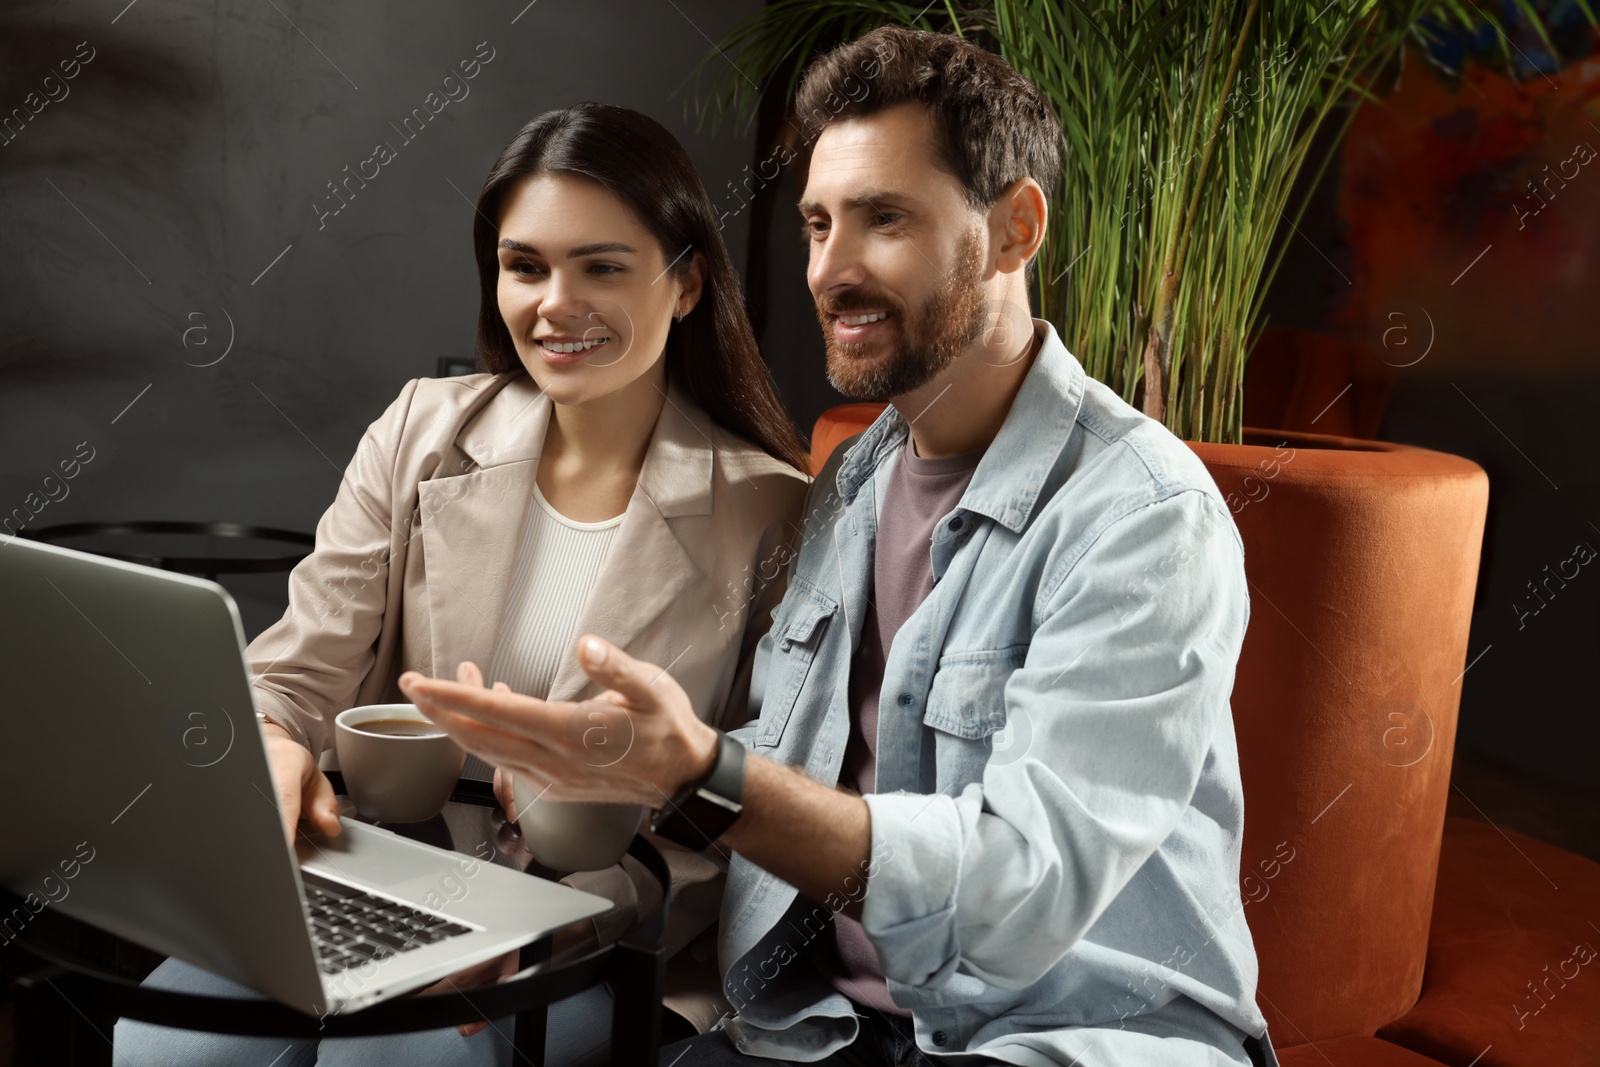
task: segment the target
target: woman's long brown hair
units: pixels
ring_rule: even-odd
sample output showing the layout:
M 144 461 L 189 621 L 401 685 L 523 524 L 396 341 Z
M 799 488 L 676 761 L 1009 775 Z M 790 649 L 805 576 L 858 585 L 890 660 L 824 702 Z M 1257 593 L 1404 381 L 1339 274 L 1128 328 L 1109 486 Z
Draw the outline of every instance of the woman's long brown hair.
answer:
M 685 150 L 672 134 L 650 117 L 623 107 L 586 102 L 542 114 L 523 127 L 503 150 L 484 182 L 474 219 L 474 241 L 481 291 L 478 343 L 478 367 L 492 373 L 526 373 L 498 307 L 498 226 L 506 196 L 519 181 L 536 174 L 565 173 L 595 181 L 632 207 L 660 244 L 664 260 L 678 277 L 688 270 L 694 249 L 704 254 L 707 269 L 701 301 L 688 316 L 670 326 L 664 352 L 666 380 L 682 387 L 717 424 L 749 440 L 774 457 L 809 473 L 804 446 L 782 405 L 759 350 L 745 310 L 737 278 L 719 232 L 712 204 Z

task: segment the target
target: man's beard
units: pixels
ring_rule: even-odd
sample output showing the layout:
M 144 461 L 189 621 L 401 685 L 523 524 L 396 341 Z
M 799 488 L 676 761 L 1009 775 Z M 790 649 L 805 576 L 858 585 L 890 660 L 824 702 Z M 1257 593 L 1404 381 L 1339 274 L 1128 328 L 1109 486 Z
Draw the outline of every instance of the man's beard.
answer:
M 978 234 L 969 231 L 963 238 L 951 270 L 913 316 L 893 300 L 862 290 L 852 290 L 838 299 L 819 301 L 817 310 L 824 334 L 828 380 L 838 392 L 853 400 L 884 401 L 910 392 L 932 381 L 955 357 L 978 339 L 984 328 L 986 303 L 981 279 L 982 247 Z M 847 344 L 834 340 L 832 316 L 870 310 L 889 310 L 892 328 L 899 331 L 899 343 L 881 340 Z

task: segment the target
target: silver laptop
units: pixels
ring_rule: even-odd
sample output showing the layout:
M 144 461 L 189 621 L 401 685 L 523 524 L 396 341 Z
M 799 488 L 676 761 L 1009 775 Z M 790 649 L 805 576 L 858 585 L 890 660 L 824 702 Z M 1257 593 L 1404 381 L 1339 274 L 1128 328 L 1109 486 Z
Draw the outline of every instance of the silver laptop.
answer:
M 0 881 L 26 903 L 0 920 L 7 941 L 48 906 L 235 981 L 313 1015 L 350 1011 L 405 993 L 608 909 L 609 901 L 469 855 L 433 847 L 348 818 L 335 838 L 302 829 L 292 852 L 285 837 L 255 716 L 240 615 L 229 593 L 212 582 L 0 534 L 0 826 Z

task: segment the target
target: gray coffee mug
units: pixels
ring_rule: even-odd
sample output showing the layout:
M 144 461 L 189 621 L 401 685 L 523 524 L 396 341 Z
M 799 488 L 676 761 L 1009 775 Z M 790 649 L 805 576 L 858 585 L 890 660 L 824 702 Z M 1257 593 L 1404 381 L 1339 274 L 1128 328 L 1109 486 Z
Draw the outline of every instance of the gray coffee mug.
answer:
M 525 844 L 534 857 L 547 867 L 562 872 L 597 870 L 612 866 L 622 858 L 637 832 L 647 810 L 644 805 L 553 801 L 541 797 L 542 788 L 514 772 L 512 778 L 516 804 L 520 810 L 514 814 Z
M 437 815 L 449 800 L 464 766 L 466 753 L 452 739 L 411 704 L 386 704 L 355 707 L 340 713 L 335 720 L 335 748 L 348 793 L 362 815 L 378 821 L 402 823 L 423 821 Z M 425 734 L 410 736 L 377 734 L 361 729 L 361 725 L 384 720 L 405 720 L 432 728 Z

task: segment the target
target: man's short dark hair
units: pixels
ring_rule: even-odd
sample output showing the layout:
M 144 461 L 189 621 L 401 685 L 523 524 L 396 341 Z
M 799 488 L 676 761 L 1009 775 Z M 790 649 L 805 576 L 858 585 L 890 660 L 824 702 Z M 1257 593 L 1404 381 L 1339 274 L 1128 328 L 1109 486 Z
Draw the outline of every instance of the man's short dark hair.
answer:
M 1026 175 L 1038 182 L 1047 198 L 1054 195 L 1065 141 L 1048 99 L 1003 58 L 954 35 L 886 25 L 817 58 L 808 66 L 797 89 L 795 104 L 808 146 L 831 122 L 866 117 L 903 103 L 919 103 L 929 110 L 935 129 L 934 155 L 939 164 L 962 183 L 969 204 L 980 211 L 990 209 L 1009 185 Z

